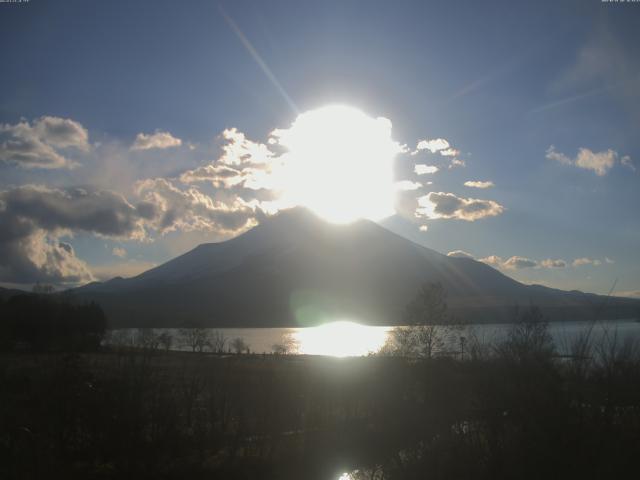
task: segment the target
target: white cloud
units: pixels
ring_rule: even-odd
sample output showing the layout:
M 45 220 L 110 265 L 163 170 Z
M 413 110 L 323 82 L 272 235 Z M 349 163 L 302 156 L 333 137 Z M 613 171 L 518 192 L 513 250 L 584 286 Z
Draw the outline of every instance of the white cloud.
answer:
M 517 256 L 512 256 L 503 263 L 503 267 L 506 269 L 517 270 L 527 268 L 534 268 L 538 266 L 538 262 L 534 260 L 523 257 Z
M 571 158 L 564 154 L 556 151 L 552 144 L 547 150 L 545 158 L 556 161 L 564 165 L 573 165 L 579 168 L 590 170 L 599 176 L 603 176 L 607 174 L 610 169 L 614 166 L 618 155 L 616 151 L 610 149 L 602 152 L 594 152 L 586 148 L 580 148 L 575 158 Z
M 422 150 L 429 150 L 432 154 L 442 150 L 449 149 L 450 145 L 448 141 L 442 138 L 438 138 L 434 139 L 428 140 L 423 140 L 419 141 L 415 149 L 419 151 Z
M 229 236 L 235 235 L 257 224 L 256 216 L 260 214 L 259 203 L 255 202 L 250 203 L 236 197 L 228 201 L 215 200 L 210 196 L 196 188 L 181 189 L 175 185 L 168 179 L 156 178 L 138 182 L 135 187 L 137 194 L 158 209 L 159 214 L 152 226 L 162 233 L 174 231 L 192 231 L 196 230 L 209 231 L 214 231 L 219 234 Z
M 479 259 L 479 261 L 495 267 L 497 268 L 501 268 L 504 262 L 502 258 L 498 256 L 494 255 L 492 255 L 487 257 Z
M 424 196 L 418 198 L 418 207 L 416 210 L 416 216 L 434 219 L 459 219 L 469 221 L 473 221 L 484 218 L 498 215 L 504 212 L 504 207 L 496 202 L 491 200 L 483 200 L 479 199 L 458 197 L 454 193 L 432 192 Z
M 518 256 L 513 256 L 505 260 L 501 256 L 492 255 L 481 259 L 479 261 L 490 265 L 496 268 L 508 270 L 519 270 L 529 268 L 538 268 L 542 267 L 547 268 L 563 268 L 567 265 L 565 261 L 560 259 L 547 259 L 540 262 L 526 257 Z
M 463 184 L 468 187 L 482 189 L 486 189 L 495 186 L 493 182 L 491 181 L 467 181 Z
M 626 167 L 633 171 L 636 171 L 636 167 L 634 162 L 633 161 L 630 156 L 626 155 L 621 158 L 621 164 Z
M 416 164 L 414 168 L 414 172 L 418 175 L 432 174 L 438 172 L 438 167 L 430 165 Z
M 401 191 L 411 191 L 416 190 L 422 187 L 422 183 L 410 181 L 408 180 L 402 180 L 404 181 L 399 181 L 395 184 L 397 189 Z
M 601 261 L 597 259 L 592 259 L 585 257 L 581 257 L 583 258 L 578 258 L 573 261 L 572 264 L 575 267 L 581 266 L 588 265 L 598 266 L 601 265 Z
M 627 291 L 618 291 L 613 293 L 613 295 L 619 297 L 636 298 L 640 298 L 640 290 L 631 290 Z
M 112 250 L 112 254 L 120 258 L 125 258 L 127 254 L 127 252 L 124 248 L 120 247 L 114 247 Z
M 466 163 L 464 160 L 456 158 L 453 158 L 450 163 L 449 168 L 450 169 L 458 167 L 466 167 Z
M 542 267 L 549 268 L 565 268 L 567 265 L 566 261 L 561 259 L 546 259 L 542 261 L 541 260 L 540 264 Z
M 461 153 L 459 150 L 452 148 L 447 148 L 439 152 L 442 156 L 453 157 L 457 157 Z
M 75 121 L 58 117 L 42 116 L 31 124 L 24 120 L 15 125 L 5 124 L 0 124 L 0 161 L 24 168 L 38 168 L 47 169 L 70 168 L 77 165 L 67 157 L 59 150 L 72 149 L 84 152 L 89 151 L 88 132 L 81 124 Z
M 139 133 L 130 149 L 136 151 L 154 149 L 164 149 L 182 146 L 182 140 L 173 136 L 172 134 L 168 132 L 157 131 L 152 134 Z
M 419 231 L 423 232 L 427 232 L 428 230 L 428 225 L 422 225 L 419 227 Z
M 452 257 L 461 258 L 465 258 L 474 259 L 474 256 L 471 254 L 462 250 L 455 250 L 447 253 L 447 256 Z
M 615 262 L 614 260 L 608 257 L 605 257 L 605 263 L 610 264 L 614 264 Z

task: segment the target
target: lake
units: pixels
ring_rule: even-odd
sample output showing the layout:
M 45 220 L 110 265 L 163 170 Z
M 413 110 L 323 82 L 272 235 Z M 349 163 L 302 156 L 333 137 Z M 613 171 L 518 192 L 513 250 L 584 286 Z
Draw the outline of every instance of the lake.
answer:
M 340 357 L 351 356 L 360 356 L 378 352 L 385 344 L 394 327 L 384 326 L 369 326 L 342 321 L 329 323 L 318 327 L 296 328 L 232 328 L 204 329 L 211 335 L 219 332 L 226 340 L 225 350 L 229 350 L 231 341 L 240 337 L 252 353 L 270 353 L 277 349 L 291 353 Z M 604 338 L 610 341 L 624 342 L 628 339 L 640 339 L 640 323 L 635 320 L 617 320 L 597 323 L 580 321 L 554 322 L 549 324 L 549 331 L 560 354 L 567 354 L 573 341 L 591 328 L 593 341 L 597 343 Z M 445 349 L 449 351 L 459 351 L 460 337 L 464 337 L 468 342 L 473 336 L 483 343 L 491 343 L 499 341 L 505 337 L 511 326 L 510 324 L 483 324 L 465 327 L 451 336 Z M 140 329 L 119 329 L 111 331 L 107 343 L 131 344 L 135 342 L 136 336 L 140 334 Z M 153 329 L 157 333 L 168 332 L 173 339 L 171 349 L 188 351 L 192 349 L 182 341 L 182 335 L 180 329 Z

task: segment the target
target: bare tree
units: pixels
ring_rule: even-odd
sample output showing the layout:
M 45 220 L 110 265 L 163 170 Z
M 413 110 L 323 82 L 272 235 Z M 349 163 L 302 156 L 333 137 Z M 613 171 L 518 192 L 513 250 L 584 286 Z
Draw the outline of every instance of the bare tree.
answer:
M 507 338 L 499 344 L 496 348 L 497 353 L 501 356 L 515 361 L 521 363 L 532 360 L 546 360 L 551 358 L 555 352 L 555 347 L 551 336 L 548 331 L 548 325 L 539 307 L 533 305 L 521 312 L 517 308 L 515 314 L 515 321 L 510 328 L 507 334 Z
M 216 331 L 209 335 L 209 345 L 211 349 L 215 353 L 223 353 L 227 342 L 227 339 L 222 332 Z
M 383 350 L 383 353 L 401 356 L 414 356 L 426 358 L 431 358 L 446 345 L 447 339 L 453 333 L 454 325 L 450 316 L 447 311 L 446 293 L 441 283 L 425 283 L 420 288 L 414 299 L 410 302 L 406 309 L 404 318 L 407 326 L 395 328 L 392 332 L 388 343 Z
M 150 328 L 141 328 L 137 330 L 135 337 L 135 346 L 142 349 L 150 351 L 155 351 L 159 349 L 160 343 L 159 337 L 155 330 Z
M 171 348 L 173 341 L 173 336 L 167 331 L 163 331 L 158 337 L 159 342 L 160 344 L 164 349 L 164 350 L 168 352 Z
M 183 345 L 192 349 L 192 352 L 203 352 L 208 347 L 212 346 L 212 342 L 209 333 L 206 329 L 199 326 L 195 326 L 191 328 L 181 328 L 179 332 Z M 212 347 L 215 352 L 217 350 Z
M 284 355 L 292 353 L 296 351 L 298 347 L 296 340 L 290 335 L 285 335 L 282 339 L 282 341 L 273 345 L 272 346 L 272 350 L 274 354 L 280 355 Z
M 231 342 L 231 347 L 236 354 L 240 354 L 248 350 L 248 346 L 244 340 L 240 337 L 235 337 Z
M 38 282 L 32 287 L 32 292 L 38 294 L 50 294 L 55 292 L 55 288 L 53 285 L 49 284 L 45 284 Z

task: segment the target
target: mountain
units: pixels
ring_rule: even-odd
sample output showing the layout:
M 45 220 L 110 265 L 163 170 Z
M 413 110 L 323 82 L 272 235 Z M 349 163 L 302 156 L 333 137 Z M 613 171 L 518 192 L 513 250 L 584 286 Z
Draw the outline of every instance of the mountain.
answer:
M 629 299 L 603 297 L 579 292 L 568 292 L 535 285 L 523 285 L 485 264 L 466 258 L 448 257 L 403 238 L 370 221 L 363 220 L 346 225 L 336 225 L 325 222 L 307 210 L 299 208 L 280 213 L 240 236 L 224 242 L 203 244 L 184 254 L 133 278 L 116 278 L 103 283 L 95 282 L 68 292 L 82 300 L 94 300 L 100 303 L 114 326 L 136 326 L 173 327 L 196 322 L 210 326 L 264 327 L 309 325 L 328 320 L 348 319 L 368 324 L 388 325 L 402 323 L 402 314 L 406 305 L 424 281 L 440 281 L 447 291 L 450 310 L 459 317 L 476 322 L 509 321 L 515 305 L 525 306 L 532 303 L 542 307 L 551 320 L 592 318 L 596 315 L 604 315 L 601 308 L 607 303 L 606 318 L 626 318 L 636 316 L 640 302 Z

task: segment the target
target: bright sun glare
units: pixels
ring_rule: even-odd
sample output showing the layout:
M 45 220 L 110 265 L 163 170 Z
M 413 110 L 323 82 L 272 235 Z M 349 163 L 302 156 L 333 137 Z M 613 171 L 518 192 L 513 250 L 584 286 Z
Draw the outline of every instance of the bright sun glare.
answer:
M 281 178 L 281 186 L 285 203 L 305 206 L 331 222 L 346 223 L 362 218 L 378 220 L 394 213 L 395 194 L 392 168 L 395 155 L 401 151 L 401 146 L 391 138 L 391 122 L 384 117 L 372 118 L 355 108 L 339 105 L 332 105 L 300 114 L 289 129 L 275 131 L 273 135 L 279 145 L 285 147 L 287 151 Z
M 302 354 L 336 356 L 334 357 L 361 356 L 380 350 L 384 345 L 388 336 L 389 327 L 368 326 L 348 321 L 337 321 L 315 327 L 300 329 L 294 335 L 294 339 L 298 346 L 298 352 Z

